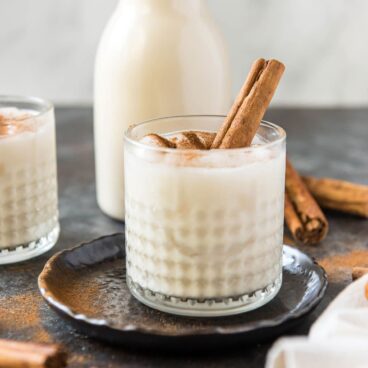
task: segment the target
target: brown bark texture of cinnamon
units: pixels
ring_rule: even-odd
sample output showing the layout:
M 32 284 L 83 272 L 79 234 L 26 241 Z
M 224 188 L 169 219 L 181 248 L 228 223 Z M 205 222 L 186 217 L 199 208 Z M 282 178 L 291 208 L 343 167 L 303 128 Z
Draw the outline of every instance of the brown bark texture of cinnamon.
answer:
M 267 61 L 264 59 L 257 59 L 253 64 L 246 80 L 227 117 L 218 132 L 211 148 L 218 148 L 222 149 L 231 148 L 238 148 L 250 146 L 262 119 L 269 105 L 284 71 L 285 67 L 282 63 L 274 59 Z
M 315 244 L 324 239 L 328 231 L 328 221 L 313 197 L 305 185 L 303 181 L 288 159 L 287 158 L 286 167 L 286 180 L 285 203 L 285 221 L 289 229 L 295 240 L 304 244 Z
M 303 177 L 303 180 L 309 190 L 315 198 L 321 207 L 361 216 L 361 217 L 368 218 L 368 186 L 357 184 L 335 179 L 327 178 L 322 178 L 318 179 L 313 177 Z
M 59 345 L 55 345 L 37 344 L 25 342 L 20 342 L 0 339 L 0 368 L 57 368 L 66 366 L 67 355 L 61 348 Z

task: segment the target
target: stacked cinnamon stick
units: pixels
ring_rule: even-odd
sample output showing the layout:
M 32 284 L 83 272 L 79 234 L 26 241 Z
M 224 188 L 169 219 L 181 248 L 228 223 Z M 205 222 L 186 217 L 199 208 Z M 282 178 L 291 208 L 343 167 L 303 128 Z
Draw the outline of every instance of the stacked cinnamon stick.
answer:
M 315 244 L 324 239 L 328 231 L 328 222 L 320 207 L 368 218 L 368 186 L 362 185 L 340 180 L 329 178 L 300 177 L 288 159 L 287 159 L 286 174 L 285 211 L 285 221 L 291 233 L 296 241 L 306 244 Z
M 328 229 L 328 223 L 326 218 L 319 206 L 311 194 L 301 178 L 288 159 L 287 158 L 286 167 L 286 180 L 285 184 L 286 188 L 285 193 L 285 221 L 289 229 L 295 240 L 305 244 L 315 244 L 319 242 L 327 235 Z
M 339 211 L 359 216 L 364 218 L 368 218 L 368 186 L 362 185 L 340 180 L 329 178 L 321 178 L 319 179 L 311 177 L 303 177 L 303 180 L 309 190 L 321 206 L 325 208 Z
M 281 62 L 274 60 L 257 59 L 253 64 L 246 80 L 229 113 L 217 134 L 205 132 L 191 131 L 181 133 L 174 138 L 167 139 L 156 134 L 150 134 L 142 138 L 142 142 L 161 147 L 183 149 L 224 149 L 246 147 L 250 146 L 262 119 L 272 99 L 285 68 Z M 315 244 L 324 239 L 328 231 L 328 222 L 320 207 L 337 210 L 361 216 L 368 218 L 368 186 L 360 185 L 328 178 L 318 179 L 310 177 L 301 178 L 288 159 L 286 165 L 285 212 L 285 221 L 294 239 L 298 242 L 305 244 Z

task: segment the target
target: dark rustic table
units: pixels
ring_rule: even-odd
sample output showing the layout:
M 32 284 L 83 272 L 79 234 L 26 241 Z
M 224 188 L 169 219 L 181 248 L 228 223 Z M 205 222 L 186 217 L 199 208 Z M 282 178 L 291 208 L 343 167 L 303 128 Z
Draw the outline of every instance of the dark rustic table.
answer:
M 47 259 L 57 251 L 71 247 L 81 241 L 122 230 L 122 224 L 109 219 L 101 213 L 96 204 L 95 192 L 93 148 L 92 108 L 63 108 L 56 109 L 58 152 L 58 167 L 61 231 L 60 239 L 53 250 L 39 258 L 16 265 L 0 266 L 0 338 L 27 340 L 37 342 L 61 342 L 70 353 L 69 367 L 78 367 L 172 366 L 209 367 L 263 367 L 266 353 L 272 342 L 244 347 L 231 351 L 222 351 L 192 355 L 175 355 L 128 350 L 123 347 L 113 347 L 82 335 L 61 319 L 44 303 L 37 290 L 37 277 Z M 288 135 L 288 152 L 296 167 L 307 174 L 340 178 L 368 184 L 368 109 L 285 109 L 272 109 L 266 118 L 286 128 Z M 311 324 L 340 290 L 351 281 L 350 268 L 355 263 L 368 265 L 368 221 L 327 211 L 330 222 L 330 232 L 326 240 L 317 247 L 301 247 L 304 251 L 317 258 L 327 268 L 330 283 L 325 297 L 321 304 L 310 314 L 289 334 L 306 334 Z

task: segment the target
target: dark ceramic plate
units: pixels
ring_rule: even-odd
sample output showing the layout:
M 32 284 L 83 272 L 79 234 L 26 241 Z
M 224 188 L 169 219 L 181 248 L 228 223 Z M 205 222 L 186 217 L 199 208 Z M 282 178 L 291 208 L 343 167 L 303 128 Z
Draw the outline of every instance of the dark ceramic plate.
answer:
M 46 301 L 62 316 L 69 320 L 85 334 L 113 343 L 154 348 L 163 347 L 168 349 L 185 348 L 199 348 L 259 342 L 277 336 L 296 323 L 304 315 L 315 307 L 323 297 L 327 286 L 327 279 L 324 270 L 303 253 L 288 246 L 284 246 L 283 269 L 283 284 L 279 293 L 270 303 L 256 310 L 236 316 L 216 318 L 191 318 L 169 315 L 149 308 L 141 304 L 130 295 L 125 280 L 124 234 L 116 234 L 97 239 L 57 254 L 49 260 L 39 278 L 39 288 Z

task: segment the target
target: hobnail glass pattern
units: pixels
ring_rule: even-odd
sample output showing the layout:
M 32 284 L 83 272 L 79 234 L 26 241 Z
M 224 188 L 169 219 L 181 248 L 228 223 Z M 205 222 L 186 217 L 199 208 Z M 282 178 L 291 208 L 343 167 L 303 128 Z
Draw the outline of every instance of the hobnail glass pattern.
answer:
M 18 167 L 14 169 L 8 168 L 6 173 L 0 185 L 0 249 L 10 249 L 36 240 L 44 236 L 50 232 L 56 227 L 58 214 L 57 203 L 57 190 L 55 162 L 45 162 L 35 166 Z
M 281 271 L 281 263 L 283 224 L 280 218 L 282 198 L 275 199 L 268 205 L 264 207 L 262 212 L 264 220 L 257 224 L 253 224 L 240 208 L 229 211 L 215 209 L 204 212 L 194 207 L 183 215 L 186 223 L 197 224 L 191 228 L 177 227 L 178 216 L 173 212 L 164 210 L 156 211 L 132 200 L 128 197 L 126 201 L 126 243 L 128 272 L 142 288 L 169 295 L 181 297 L 206 298 L 240 295 L 265 287 L 276 280 Z M 250 261 L 257 272 L 247 270 Z M 191 295 L 186 294 L 188 289 L 193 290 Z M 262 232 L 257 231 L 258 226 L 263 228 Z

